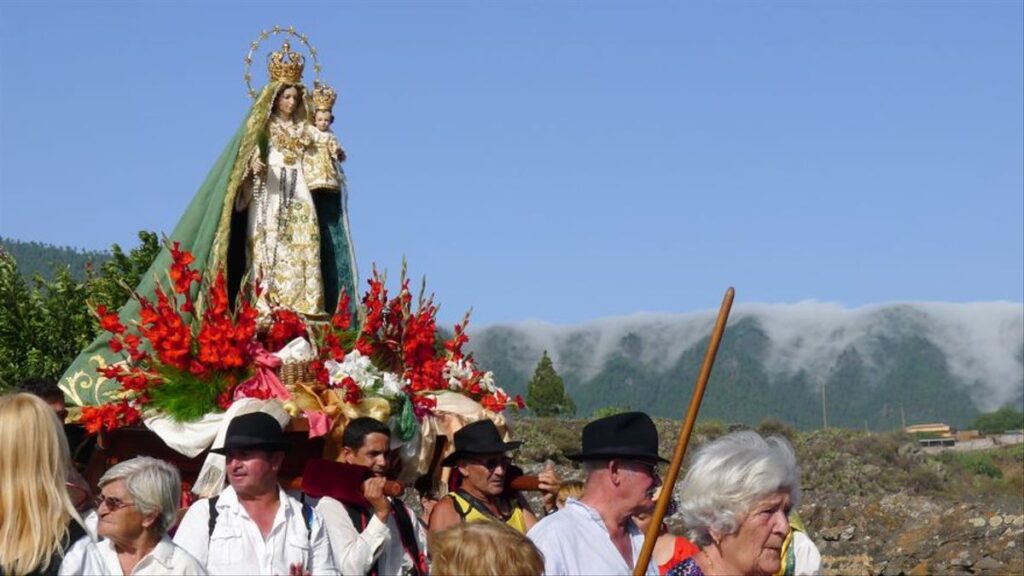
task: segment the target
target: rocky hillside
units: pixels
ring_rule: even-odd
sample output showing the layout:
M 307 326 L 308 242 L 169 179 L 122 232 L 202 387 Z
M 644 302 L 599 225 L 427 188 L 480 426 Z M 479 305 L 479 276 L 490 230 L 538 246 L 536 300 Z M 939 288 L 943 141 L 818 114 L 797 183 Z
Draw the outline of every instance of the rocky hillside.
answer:
M 875 434 L 862 431 L 833 429 L 803 433 L 776 421 L 767 421 L 757 428 L 761 432 L 786 435 L 795 446 L 801 466 L 804 496 L 799 512 L 823 555 L 825 574 L 1024 574 L 1024 444 L 978 452 L 948 452 L 932 456 L 922 452 L 911 439 L 900 434 Z M 528 470 L 538 470 L 548 458 L 555 461 L 563 478 L 581 478 L 581 471 L 563 456 L 578 450 L 583 421 L 525 419 L 515 422 L 515 435 L 526 442 L 518 457 Z M 687 453 L 692 454 L 696 446 L 736 428 L 713 422 L 698 424 Z M 670 455 L 679 432 L 679 422 L 658 420 L 663 454 Z M 677 534 L 684 530 L 677 518 L 668 520 Z

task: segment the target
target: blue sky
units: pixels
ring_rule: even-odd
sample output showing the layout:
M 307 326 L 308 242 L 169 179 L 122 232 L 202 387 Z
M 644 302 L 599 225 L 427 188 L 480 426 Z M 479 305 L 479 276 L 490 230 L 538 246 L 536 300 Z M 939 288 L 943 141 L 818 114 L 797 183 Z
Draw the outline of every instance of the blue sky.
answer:
M 738 302 L 785 303 L 813 299 L 854 307 L 883 301 L 1024 301 L 1024 9 L 1018 1 L 908 2 L 373 2 L 271 3 L 13 2 L 0 2 L 0 236 L 94 249 L 133 245 L 139 228 L 169 232 L 250 105 L 242 80 L 244 52 L 263 28 L 294 25 L 318 47 L 325 79 L 340 91 L 335 130 L 349 153 L 350 210 L 359 265 L 365 276 L 373 262 L 397 275 L 403 255 L 415 277 L 425 274 L 442 305 L 441 319 L 450 324 L 472 305 L 475 325 L 535 318 L 565 324 L 641 311 L 683 312 L 717 307 L 726 286 L 736 286 Z

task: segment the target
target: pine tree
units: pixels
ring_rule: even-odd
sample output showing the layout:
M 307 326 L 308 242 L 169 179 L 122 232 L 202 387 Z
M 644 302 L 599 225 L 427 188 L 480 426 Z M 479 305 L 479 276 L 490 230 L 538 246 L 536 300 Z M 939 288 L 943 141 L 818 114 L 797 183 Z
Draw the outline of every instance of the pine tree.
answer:
M 546 350 L 538 363 L 533 376 L 527 385 L 527 404 L 535 415 L 541 417 L 574 415 L 576 410 L 575 404 L 569 395 L 565 392 L 563 380 L 556 372 Z

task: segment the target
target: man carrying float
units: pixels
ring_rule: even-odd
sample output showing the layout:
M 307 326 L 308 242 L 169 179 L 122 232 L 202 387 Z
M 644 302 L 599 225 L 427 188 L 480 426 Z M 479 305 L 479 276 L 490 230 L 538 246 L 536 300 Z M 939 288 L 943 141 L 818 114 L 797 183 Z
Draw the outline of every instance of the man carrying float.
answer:
M 373 270 L 366 295 L 355 301 L 355 263 L 350 250 L 332 252 L 346 262 L 321 268 L 319 243 L 351 246 L 344 209 L 326 212 L 343 226 L 320 226 L 310 190 L 313 159 L 322 159 L 324 132 L 310 125 L 307 110 L 329 110 L 335 93 L 316 81 L 314 91 L 302 85 L 304 58 L 287 43 L 268 57 L 269 83 L 257 93 L 247 118 L 218 160 L 128 304 L 117 312 L 99 307 L 95 311 L 105 332 L 84 350 L 61 380 L 61 386 L 86 430 L 103 435 L 98 471 L 124 455 L 152 451 L 179 464 L 196 497 L 214 499 L 241 473 L 232 444 L 239 440 L 230 424 L 257 416 L 277 422 L 290 446 L 282 458 L 277 443 L 266 459 L 274 469 L 273 485 L 319 497 L 335 561 L 344 573 L 425 573 L 423 531 L 406 507 L 394 498 L 402 490 L 381 491 L 387 477 L 408 484 L 424 476 L 441 488 L 450 474 L 441 463 L 453 450 L 453 436 L 465 425 L 483 420 L 506 442 L 510 436 L 502 413 L 509 405 L 523 407 L 520 397 L 513 400 L 463 350 L 468 314 L 446 341 L 438 335 L 433 297 L 413 299 L 403 265 L 396 295 L 389 297 L 385 275 Z M 273 35 L 288 34 L 317 58 L 306 37 L 288 28 L 263 32 L 246 57 L 247 68 L 259 43 Z M 324 311 L 324 285 L 340 287 L 335 308 Z M 343 159 L 340 147 L 327 146 L 329 162 Z M 542 485 L 557 488 L 557 480 L 549 470 Z M 322 236 L 335 233 L 347 236 L 341 244 Z M 320 270 L 338 275 L 325 282 Z M 198 457 L 210 451 L 198 472 Z M 287 510 L 302 510 L 287 499 Z M 192 520 L 187 532 L 198 531 Z

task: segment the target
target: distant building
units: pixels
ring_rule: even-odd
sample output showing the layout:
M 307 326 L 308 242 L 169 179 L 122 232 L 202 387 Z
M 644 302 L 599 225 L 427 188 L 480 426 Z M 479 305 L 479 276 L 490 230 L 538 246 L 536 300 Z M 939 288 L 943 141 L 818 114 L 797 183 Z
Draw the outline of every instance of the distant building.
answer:
M 950 426 L 942 423 L 931 423 L 929 424 L 921 424 L 909 426 L 904 429 L 904 432 L 917 438 L 919 445 L 923 447 L 935 447 L 954 446 L 957 440 L 952 433 L 954 432 Z

